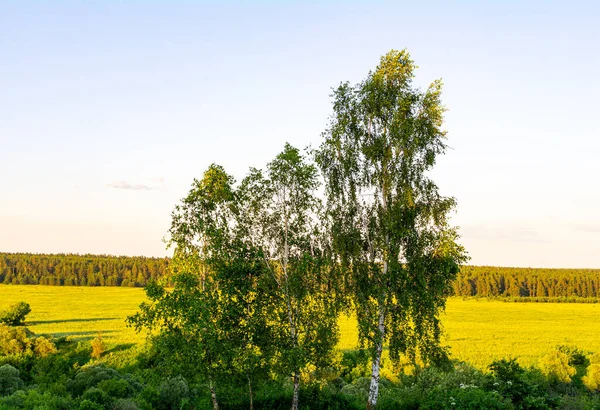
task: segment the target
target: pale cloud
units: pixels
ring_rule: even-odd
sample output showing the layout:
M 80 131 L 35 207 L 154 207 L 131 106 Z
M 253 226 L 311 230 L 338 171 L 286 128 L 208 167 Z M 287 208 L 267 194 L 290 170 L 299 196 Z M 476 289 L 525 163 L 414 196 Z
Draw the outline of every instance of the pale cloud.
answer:
M 156 189 L 152 187 L 152 186 L 144 184 L 133 184 L 123 181 L 116 181 L 118 182 L 114 182 L 107 184 L 107 187 L 118 189 L 131 190 L 151 190 Z
M 600 224 L 588 223 L 590 224 L 577 224 L 573 225 L 574 230 L 582 232 L 591 233 L 600 233 Z
M 110 183 L 105 186 L 111 188 L 127 190 L 156 190 L 165 188 L 165 179 L 162 177 L 158 177 L 150 179 L 150 183 L 146 184 L 142 183 L 130 183 L 123 180 Z

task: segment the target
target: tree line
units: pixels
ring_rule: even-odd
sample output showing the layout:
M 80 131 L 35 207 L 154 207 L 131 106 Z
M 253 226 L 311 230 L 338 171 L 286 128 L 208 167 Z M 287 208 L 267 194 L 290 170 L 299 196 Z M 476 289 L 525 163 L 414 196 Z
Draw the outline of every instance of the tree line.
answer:
M 113 286 L 144 287 L 152 280 L 156 281 L 168 278 L 170 258 L 157 258 L 101 255 L 8 253 L 0 253 L 0 284 L 34 284 L 64 286 Z M 600 269 L 562 269 L 472 266 L 466 265 L 461 267 L 453 286 L 454 296 L 466 296 L 527 298 L 549 298 L 553 300 L 557 298 L 600 298 Z
M 529 268 L 476 266 L 462 266 L 459 274 L 453 284 L 454 294 L 458 296 L 529 298 L 548 298 L 552 300 L 558 298 L 596 298 L 600 297 L 600 269 L 559 269 Z
M 142 287 L 152 280 L 160 280 L 168 276 L 169 268 L 169 258 L 134 257 L 122 256 L 99 255 L 9 253 L 0 253 L 0 283 L 7 284 L 24 284 L 66 286 L 111 286 Z

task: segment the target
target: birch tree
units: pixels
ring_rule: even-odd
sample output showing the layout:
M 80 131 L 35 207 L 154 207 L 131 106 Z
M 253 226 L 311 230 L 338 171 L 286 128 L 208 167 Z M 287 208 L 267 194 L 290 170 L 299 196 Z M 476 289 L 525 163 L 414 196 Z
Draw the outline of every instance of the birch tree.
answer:
M 320 366 L 327 364 L 338 339 L 337 325 L 336 288 L 331 272 L 326 243 L 323 239 L 320 217 L 321 204 L 316 195 L 319 182 L 316 166 L 308 162 L 298 149 L 286 144 L 284 149 L 267 167 L 265 172 L 253 168 L 240 185 L 240 224 L 245 233 L 239 235 L 251 243 L 247 246 L 260 249 L 264 265 L 269 273 L 270 285 L 261 287 L 270 299 L 271 324 L 279 359 L 277 364 L 283 373 L 290 376 L 293 386 L 292 410 L 298 409 L 301 371 L 309 364 Z
M 256 253 L 244 246 L 245 242 L 238 239 L 236 196 L 232 178 L 220 166 L 211 165 L 201 180 L 195 180 L 189 193 L 174 210 L 169 235 L 169 244 L 175 247 L 172 264 L 174 288 L 168 291 L 161 285 L 154 283 L 145 288 L 150 303 L 143 303 L 139 312 L 128 320 L 139 330 L 143 328 L 160 330 L 160 336 L 154 340 L 169 352 L 169 360 L 176 360 L 184 366 L 188 374 L 200 374 L 207 380 L 213 404 L 215 410 L 219 408 L 216 385 L 218 377 L 242 374 L 247 381 L 251 409 L 253 396 L 252 388 L 254 376 L 264 365 L 263 350 L 260 345 L 269 345 L 264 318 L 255 311 L 260 293 L 257 289 L 263 267 Z
M 377 405 L 383 344 L 388 343 L 392 359 L 398 359 L 399 354 L 415 355 L 419 353 L 426 360 L 443 353 L 439 346 L 441 330 L 438 313 L 444 309 L 446 297 L 451 293 L 451 284 L 466 256 L 463 248 L 457 244 L 457 230 L 449 225 L 448 215 L 455 205 L 455 199 L 439 195 L 437 186 L 427 175 L 446 148 L 443 120 L 444 108 L 441 101 L 442 82 L 436 79 L 425 91 L 413 86 L 415 65 L 408 52 L 392 50 L 382 58 L 375 71 L 369 73 L 365 80 L 353 86 L 343 82 L 333 93 L 333 114 L 323 142 L 316 156 L 326 182 L 327 207 L 334 247 L 338 260 L 350 278 L 361 343 L 368 346 L 372 354 L 372 369 L 367 408 L 372 409 Z

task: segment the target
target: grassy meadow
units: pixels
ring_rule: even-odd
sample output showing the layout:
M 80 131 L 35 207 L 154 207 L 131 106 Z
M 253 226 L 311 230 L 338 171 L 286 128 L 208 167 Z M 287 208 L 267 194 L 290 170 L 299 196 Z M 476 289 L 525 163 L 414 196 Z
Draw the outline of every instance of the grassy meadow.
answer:
M 522 365 L 535 365 L 539 358 L 558 345 L 573 345 L 587 352 L 600 352 L 600 304 L 509 303 L 496 300 L 449 298 L 443 321 L 446 332 L 445 343 L 451 347 L 452 357 L 472 364 L 483 370 L 492 360 L 507 357 L 517 357 Z M 139 335 L 125 324 L 124 319 L 136 311 L 139 305 L 145 298 L 143 290 L 139 288 L 105 287 L 62 287 L 27 285 L 0 285 L 0 311 L 19 301 L 25 301 L 31 305 L 32 311 L 27 318 L 28 327 L 37 334 L 49 334 L 56 337 L 70 336 L 77 340 L 90 340 L 100 333 L 110 348 L 131 346 L 144 341 L 144 335 Z M 354 349 L 357 343 L 357 332 L 353 318 L 341 318 L 340 323 L 341 336 L 339 345 L 340 349 Z

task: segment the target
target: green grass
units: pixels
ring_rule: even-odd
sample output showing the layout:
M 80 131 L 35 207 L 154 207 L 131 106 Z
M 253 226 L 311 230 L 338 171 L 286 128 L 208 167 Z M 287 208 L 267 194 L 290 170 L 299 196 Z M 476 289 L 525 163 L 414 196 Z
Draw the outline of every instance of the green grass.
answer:
M 506 357 L 517 357 L 521 365 L 535 365 L 542 356 L 557 346 L 563 344 L 573 345 L 587 352 L 600 352 L 600 304 L 510 303 L 494 300 L 450 298 L 448 302 L 447 311 L 443 318 L 446 334 L 444 342 L 451 347 L 452 357 L 466 361 L 482 369 L 495 359 Z M 50 334 L 57 337 L 69 335 L 78 340 L 90 340 L 100 332 L 110 348 L 143 342 L 146 336 L 136 334 L 133 329 L 126 327 L 124 319 L 136 311 L 139 305 L 145 298 L 143 290 L 139 288 L 93 287 L 61 287 L 22 285 L 0 285 L 0 311 L 19 301 L 27 301 L 33 309 L 27 319 L 28 327 L 37 334 Z M 341 335 L 339 347 L 344 350 L 357 347 L 357 333 L 353 318 L 341 318 L 340 323 Z

